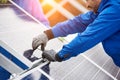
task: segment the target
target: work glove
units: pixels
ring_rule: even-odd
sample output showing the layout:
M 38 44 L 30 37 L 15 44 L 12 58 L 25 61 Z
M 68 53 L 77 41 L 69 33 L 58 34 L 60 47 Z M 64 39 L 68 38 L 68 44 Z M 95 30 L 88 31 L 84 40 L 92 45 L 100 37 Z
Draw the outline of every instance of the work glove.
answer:
M 41 50 L 44 51 L 44 46 L 45 48 L 47 41 L 48 43 L 48 38 L 46 34 L 44 33 L 41 34 L 33 38 L 32 45 L 33 50 L 36 50 L 41 44 Z
M 8 0 L 0 0 L 0 3 L 4 4 L 8 2 Z
M 61 62 L 62 60 L 63 59 L 59 57 L 58 53 L 57 53 L 53 50 L 45 50 L 44 52 L 43 50 L 42 56 L 43 60 L 45 58 L 51 62 L 51 61 L 54 62 L 56 61 Z

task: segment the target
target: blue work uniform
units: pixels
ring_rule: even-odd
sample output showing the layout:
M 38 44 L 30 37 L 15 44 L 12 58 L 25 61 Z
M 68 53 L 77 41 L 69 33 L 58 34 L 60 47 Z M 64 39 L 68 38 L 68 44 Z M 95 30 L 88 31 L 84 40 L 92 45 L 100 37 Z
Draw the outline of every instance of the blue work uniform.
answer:
M 69 34 L 78 33 L 78 35 L 69 43 L 63 46 L 63 48 L 59 51 L 58 55 L 65 60 L 66 60 L 72 57 L 76 56 L 81 53 L 82 53 L 87 50 L 98 44 L 98 43 L 102 42 L 103 47 L 106 53 L 110 56 L 111 56 L 116 65 L 120 67 L 120 32 L 120 0 L 102 0 L 97 11 L 97 13 L 95 13 L 92 11 L 90 11 L 84 14 L 79 15 L 75 17 L 74 18 L 64 22 L 60 23 L 59 23 L 52 28 L 52 30 L 54 37 L 56 37 L 65 36 Z

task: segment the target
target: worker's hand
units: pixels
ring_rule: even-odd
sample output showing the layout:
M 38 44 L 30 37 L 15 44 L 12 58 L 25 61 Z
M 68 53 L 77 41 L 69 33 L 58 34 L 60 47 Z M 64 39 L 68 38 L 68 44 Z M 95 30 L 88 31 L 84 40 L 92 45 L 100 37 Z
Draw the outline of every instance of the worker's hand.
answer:
M 56 61 L 61 62 L 62 60 L 54 50 L 45 50 L 44 52 L 43 50 L 42 57 L 43 58 L 45 58 L 50 61 L 55 62 Z
M 39 35 L 34 38 L 33 39 L 32 46 L 33 50 L 37 49 L 41 44 L 41 49 L 43 52 L 45 45 L 46 47 L 46 44 L 48 40 L 48 38 L 46 34 L 44 33 L 43 33 Z
M 8 2 L 8 0 L 0 0 L 0 3 L 4 4 Z

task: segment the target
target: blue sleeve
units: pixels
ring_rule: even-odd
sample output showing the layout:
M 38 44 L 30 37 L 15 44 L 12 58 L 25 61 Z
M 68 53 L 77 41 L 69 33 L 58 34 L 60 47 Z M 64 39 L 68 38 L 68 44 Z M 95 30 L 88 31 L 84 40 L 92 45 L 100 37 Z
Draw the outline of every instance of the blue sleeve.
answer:
M 78 16 L 74 17 L 74 18 L 61 23 L 56 24 L 58 25 L 53 26 L 52 31 L 54 35 L 54 37 L 59 37 L 68 36 L 66 35 L 71 34 L 79 32 L 83 32 L 90 23 L 94 20 L 95 16 L 95 14 L 91 11 L 85 14 L 82 14 Z
M 116 10 L 115 9 L 115 8 L 117 9 L 117 7 L 115 7 L 114 8 L 110 8 L 103 11 L 102 11 L 94 21 L 95 22 L 93 22 L 89 25 L 88 26 L 84 32 L 80 34 L 77 35 L 76 38 L 75 38 L 69 43 L 63 46 L 62 50 L 58 53 L 60 57 L 65 59 L 66 60 L 74 56 L 76 56 L 81 53 L 91 48 L 100 42 L 108 38 L 114 34 L 115 33 L 119 31 L 120 31 L 120 17 L 119 12 L 120 10 Z

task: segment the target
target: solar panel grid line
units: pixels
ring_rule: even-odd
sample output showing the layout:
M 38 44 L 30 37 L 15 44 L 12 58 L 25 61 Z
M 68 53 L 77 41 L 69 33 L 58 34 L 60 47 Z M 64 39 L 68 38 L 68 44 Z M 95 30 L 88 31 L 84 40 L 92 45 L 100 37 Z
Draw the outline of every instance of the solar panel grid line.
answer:
M 85 58 L 81 63 L 80 61 L 80 64 L 79 64 L 74 68 L 67 74 L 63 77 L 62 78 L 61 80 L 63 80 L 73 72 L 74 72 L 74 70 L 78 68 L 80 65 L 85 62 Z
M 103 68 L 104 69 L 108 72 L 115 77 L 116 76 L 119 69 L 120 68 L 116 66 L 111 58 L 110 59 Z
M 89 80 L 93 77 L 91 76 L 95 76 L 94 75 L 99 69 L 87 60 L 85 59 L 83 60 L 86 60 L 73 71 L 71 72 L 73 73 L 69 74 L 66 78 L 65 76 L 64 80 Z M 63 79 L 62 79 L 62 80 L 63 80 Z
M 11 6 L 8 6 L 12 8 L 13 8 L 17 15 L 18 16 L 26 16 L 26 14 L 22 11 L 20 10 L 11 3 L 10 2 Z M 32 20 L 33 20 L 33 19 L 32 18 Z
M 106 74 L 112 78 L 112 79 L 117 80 L 116 78 L 104 69 L 93 61 L 86 56 L 82 54 L 80 54 L 84 57 L 90 62 L 97 67 Z
M 58 4 L 57 2 L 51 1 L 51 7 L 52 5 L 54 9 L 52 9 L 54 10 L 49 12 L 45 15 L 48 17 L 51 16 L 55 11 L 56 13 L 56 9 L 58 11 L 67 18 L 69 19 L 70 18 L 74 17 L 73 14 L 72 14 L 64 8 L 63 9 L 62 5 Z
M 68 2 L 70 0 L 64 0 L 59 3 L 60 6 L 61 4 L 61 6 Z
M 89 11 L 75 0 L 68 0 L 68 2 L 69 2 L 75 7 L 79 10 L 83 12 L 84 13 Z
M 51 1 L 51 4 L 50 5 L 53 6 L 53 9 L 46 14 L 47 17 L 51 16 L 52 14 L 55 13 L 56 10 L 63 14 L 60 13 L 69 19 L 69 18 L 72 18 L 74 16 L 68 11 L 65 8 L 63 8 L 63 5 L 67 3 L 71 3 L 73 6 L 76 7 L 79 11 L 82 11 L 83 13 L 87 12 L 88 10 L 84 7 L 81 4 L 77 3 L 77 1 L 76 0 L 64 0 L 60 2 L 59 4 L 56 2 L 55 1 Z M 45 1 L 42 3 L 42 6 L 46 4 Z M 61 12 L 61 10 L 63 11 Z M 66 13 L 67 15 L 65 15 Z M 58 6 L 56 7 L 56 6 Z M 57 8 L 57 9 L 56 9 Z
M 51 8 L 53 9 L 46 14 L 45 15 L 47 18 L 53 14 L 54 12 L 55 14 L 56 9 L 55 8 Z M 43 6 L 47 4 L 45 1 L 41 3 L 41 6 Z M 53 6 L 52 4 L 51 6 Z
M 45 72 L 43 70 L 39 68 L 36 69 L 41 72 L 43 74 L 48 78 L 51 80 L 55 80 L 51 77 Z
M 92 80 L 98 75 L 101 70 L 99 69 L 97 73 L 92 77 L 93 78 L 89 80 Z M 100 67 L 102 67 L 107 63 L 109 59 L 105 61 L 105 63 Z
M 70 0 L 62 0 L 62 1 L 58 3 L 56 1 L 55 3 L 61 6 L 68 2 Z M 43 6 L 49 2 L 46 1 L 44 1 L 40 4 Z M 50 1 L 53 2 L 53 0 Z M 52 4 L 53 4 L 53 3 L 52 2 Z
M 79 68 L 79 66 L 80 68 L 82 64 L 83 65 L 86 60 L 89 61 L 86 59 L 82 59 L 84 60 L 79 63 L 81 64 L 79 64 L 72 69 L 69 73 L 64 76 L 61 80 L 65 80 L 65 78 L 67 78 L 71 73 L 72 75 L 72 71 L 73 72 Z M 92 55 L 92 54 L 91 53 L 91 55 Z
M 49 5 L 53 6 L 53 9 L 46 14 L 47 17 L 49 17 L 56 12 L 56 10 L 60 12 L 61 13 L 62 13 L 62 15 L 63 15 L 67 18 L 69 19 L 70 18 L 74 16 L 68 11 L 61 6 L 68 2 L 67 0 L 64 0 L 62 1 L 58 4 L 57 2 L 51 1 L 51 4 Z M 45 1 L 44 1 L 45 2 L 41 3 L 43 7 L 46 3 Z M 63 11 L 62 12 L 61 11 L 62 9 Z M 66 13 L 68 15 L 65 15 Z M 59 10 L 60 8 L 61 10 Z M 56 6 L 57 6 L 57 7 L 56 8 Z M 58 8 L 58 6 L 59 6 L 59 7 Z M 65 14 L 64 14 L 64 13 L 65 13 Z
M 115 80 L 102 71 L 100 71 L 96 77 L 94 77 L 96 78 L 92 80 Z
M 92 56 L 85 55 L 88 57 L 93 61 L 99 65 L 100 66 L 101 66 L 104 64 L 104 60 L 105 61 L 110 58 L 103 52 L 102 53 L 102 48 L 101 50 L 100 46 L 96 46 L 98 47 L 95 47 L 95 49 L 91 49 L 89 52 L 88 50 L 88 54 L 94 53 L 93 54 Z
M 120 80 L 120 70 L 117 76 L 117 79 Z
M 11 3 L 23 12 L 28 16 L 38 23 L 44 27 L 45 27 L 42 23 L 30 14 L 24 10 L 24 9 L 17 5 L 14 1 L 10 0 L 9 0 L 10 2 Z
M 120 72 L 120 69 L 119 69 L 116 76 L 114 77 L 117 78 Z
M 75 58 L 71 58 L 70 60 L 64 61 L 60 63 L 56 62 L 58 63 L 51 63 L 50 68 L 51 66 L 50 73 L 51 71 L 50 75 L 56 80 L 62 80 L 62 79 L 65 75 L 69 74 L 69 71 L 71 73 L 70 76 L 71 74 L 74 75 L 72 70 L 72 73 L 71 70 L 73 69 L 83 61 L 85 59 L 83 57 L 79 55 L 80 56 L 78 56 Z M 69 77 L 69 76 L 69 75 L 65 77 L 64 80 L 67 80 L 65 79 Z M 85 63 L 83 63 L 79 66 L 83 66 L 81 65 Z M 72 76 L 71 79 L 74 79 Z M 75 72 L 75 71 L 74 70 L 74 72 Z M 56 72 L 56 73 L 55 74 L 55 72 Z M 76 73 L 77 73 L 77 72 L 76 71 Z

